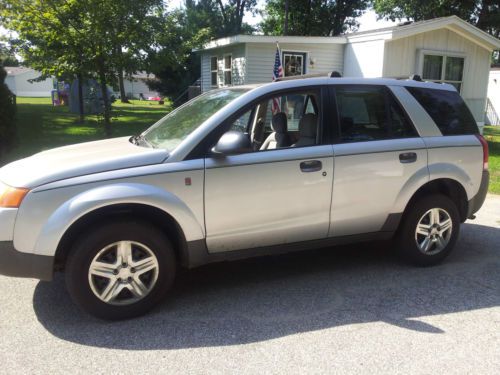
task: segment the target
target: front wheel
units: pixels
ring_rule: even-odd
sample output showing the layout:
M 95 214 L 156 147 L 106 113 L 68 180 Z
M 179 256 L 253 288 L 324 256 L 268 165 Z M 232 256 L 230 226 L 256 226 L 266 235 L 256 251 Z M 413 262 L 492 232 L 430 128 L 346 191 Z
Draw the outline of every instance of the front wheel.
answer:
M 436 194 L 421 199 L 417 201 L 410 207 L 406 213 L 397 238 L 399 251 L 405 260 L 417 265 L 424 266 L 433 265 L 443 260 L 452 250 L 455 244 L 459 234 L 460 225 L 459 212 L 454 202 L 444 195 Z
M 66 282 L 69 293 L 77 305 L 96 317 L 113 320 L 131 318 L 144 314 L 160 302 L 173 283 L 176 266 L 174 251 L 169 241 L 161 231 L 145 223 L 132 221 L 123 221 L 103 225 L 90 230 L 76 241 L 66 263 Z

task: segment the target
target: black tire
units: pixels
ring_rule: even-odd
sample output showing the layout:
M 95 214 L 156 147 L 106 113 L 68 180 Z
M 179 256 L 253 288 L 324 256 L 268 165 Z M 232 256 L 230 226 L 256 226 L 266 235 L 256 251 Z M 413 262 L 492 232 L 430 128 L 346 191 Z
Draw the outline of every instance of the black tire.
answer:
M 398 253 L 404 260 L 418 266 L 429 266 L 437 264 L 447 257 L 453 249 L 459 235 L 460 225 L 460 219 L 459 212 L 454 202 L 446 196 L 441 194 L 433 194 L 422 198 L 413 203 L 406 211 L 404 216 L 396 238 Z M 449 216 L 452 223 L 451 234 L 447 243 L 442 250 L 435 253 L 430 252 L 426 253 L 420 250 L 416 240 L 416 233 L 417 226 L 423 215 L 433 208 L 438 208 L 445 211 Z
M 70 295 L 74 302 L 84 310 L 98 318 L 110 320 L 128 319 L 142 315 L 149 311 L 162 301 L 174 282 L 176 267 L 175 253 L 169 240 L 160 230 L 153 226 L 144 222 L 129 220 L 124 220 L 96 226 L 80 236 L 73 247 L 66 262 L 65 273 L 66 284 Z M 116 305 L 104 302 L 92 290 L 89 279 L 89 269 L 95 257 L 101 250 L 118 241 L 133 241 L 145 245 L 154 255 L 158 263 L 156 283 L 151 283 L 151 290 L 141 299 L 136 302 L 125 305 Z

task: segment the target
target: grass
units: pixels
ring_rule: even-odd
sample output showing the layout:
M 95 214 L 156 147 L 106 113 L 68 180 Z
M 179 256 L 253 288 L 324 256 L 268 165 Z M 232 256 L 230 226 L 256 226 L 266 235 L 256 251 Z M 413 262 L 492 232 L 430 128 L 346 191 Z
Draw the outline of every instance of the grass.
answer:
M 484 135 L 488 142 L 489 146 L 489 163 L 490 179 L 489 192 L 496 194 L 500 194 L 500 126 L 486 126 L 484 129 Z
M 78 123 L 78 115 L 69 112 L 69 108 L 65 106 L 53 107 L 50 98 L 39 98 L 17 97 L 17 106 L 18 143 L 16 148 L 0 160 L 0 166 L 14 160 L 29 156 L 40 151 L 60 146 L 102 139 L 106 138 L 104 132 L 104 126 L 100 117 L 93 115 L 88 115 L 83 123 Z M 114 137 L 138 134 L 165 115 L 170 109 L 169 105 L 160 105 L 156 102 L 143 102 L 133 99 L 130 104 L 115 102 L 112 109 L 112 120 L 111 124 Z

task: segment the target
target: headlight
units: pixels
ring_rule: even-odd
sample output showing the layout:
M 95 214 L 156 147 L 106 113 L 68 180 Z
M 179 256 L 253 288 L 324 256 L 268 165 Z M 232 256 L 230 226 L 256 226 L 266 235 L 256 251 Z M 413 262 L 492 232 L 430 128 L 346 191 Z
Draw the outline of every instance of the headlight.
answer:
M 0 182 L 0 208 L 18 208 L 20 205 L 23 199 L 29 191 L 29 189 L 11 187 Z

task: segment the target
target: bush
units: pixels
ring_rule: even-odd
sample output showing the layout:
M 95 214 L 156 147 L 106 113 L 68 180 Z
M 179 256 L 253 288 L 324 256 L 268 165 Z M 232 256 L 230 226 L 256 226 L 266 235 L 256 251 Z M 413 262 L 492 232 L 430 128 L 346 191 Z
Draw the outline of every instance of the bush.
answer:
M 16 126 L 15 117 L 16 111 L 15 96 L 10 91 L 8 87 L 5 83 L 5 79 L 7 74 L 4 68 L 0 64 L 0 159 L 9 151 L 13 148 L 16 142 Z

